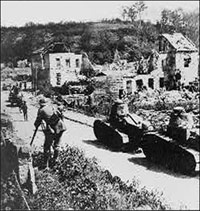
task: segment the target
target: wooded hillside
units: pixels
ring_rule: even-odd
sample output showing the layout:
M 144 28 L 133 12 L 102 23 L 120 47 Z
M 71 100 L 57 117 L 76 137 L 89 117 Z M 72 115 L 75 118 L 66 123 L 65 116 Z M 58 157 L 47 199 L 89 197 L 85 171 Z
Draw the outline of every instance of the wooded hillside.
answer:
M 100 22 L 89 22 L 85 23 L 79 22 L 66 22 L 42 24 L 35 24 L 31 22 L 22 27 L 1 27 L 1 61 L 6 63 L 11 62 L 16 66 L 18 60 L 26 59 L 30 60 L 31 52 L 55 41 L 61 41 L 65 43 L 72 52 L 79 53 L 83 51 L 87 53 L 91 61 L 97 64 L 109 63 L 113 61 L 115 51 L 117 48 L 122 59 L 126 59 L 129 61 L 134 61 L 142 56 L 147 57 L 153 48 L 157 49 L 157 38 L 160 33 L 165 33 L 180 32 L 187 36 L 199 47 L 199 12 L 186 13 L 182 12 L 180 17 L 180 10 L 170 11 L 172 10 L 163 10 L 161 20 L 154 25 L 150 22 L 136 21 L 132 22 L 127 20 L 116 19 L 110 20 L 103 20 Z

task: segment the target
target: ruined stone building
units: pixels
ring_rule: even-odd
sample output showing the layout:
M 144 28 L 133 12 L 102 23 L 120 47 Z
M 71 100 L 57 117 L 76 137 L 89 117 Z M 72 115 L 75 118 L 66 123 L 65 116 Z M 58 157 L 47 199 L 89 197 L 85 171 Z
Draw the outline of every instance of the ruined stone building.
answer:
M 179 33 L 172 34 L 162 34 L 159 38 L 159 53 L 153 49 L 151 55 L 146 59 L 142 58 L 138 61 L 134 62 L 128 62 L 121 59 L 118 51 L 116 50 L 112 64 L 107 64 L 100 66 L 91 63 L 88 58 L 87 54 L 79 54 L 79 55 L 69 52 L 63 43 L 55 43 L 51 45 L 33 52 L 32 61 L 32 66 L 33 88 L 39 89 L 51 86 L 62 86 L 67 81 L 77 80 L 78 76 L 82 74 L 88 77 L 93 77 L 98 73 L 103 73 L 103 76 L 96 77 L 96 80 L 107 80 L 110 84 L 111 91 L 114 93 L 118 93 L 124 91 L 130 95 L 144 87 L 148 89 L 156 89 L 165 88 L 168 90 L 177 89 L 177 86 L 186 85 L 198 78 L 199 59 L 198 50 L 192 42 L 192 41 L 185 37 Z
M 186 85 L 198 78 L 199 58 L 197 49 L 191 40 L 190 40 L 179 33 L 175 33 L 173 34 L 162 34 L 159 38 L 159 52 L 153 50 L 150 56 L 146 59 L 142 58 L 140 61 L 128 63 L 123 63 L 126 65 L 121 65 L 120 61 L 120 57 L 118 51 L 115 55 L 113 63 L 107 66 L 107 67 L 103 72 L 106 76 L 111 85 L 111 90 L 115 93 L 121 92 L 123 90 L 128 94 L 132 94 L 136 91 L 140 90 L 142 87 L 146 87 L 148 89 L 157 89 L 164 88 L 168 90 L 177 89 L 177 82 L 178 80 L 180 87 L 182 84 Z
M 156 89 L 163 88 L 164 86 L 164 74 L 160 67 L 159 69 L 158 67 L 158 63 L 159 57 L 158 53 L 153 50 L 152 49 L 152 54 L 150 55 L 148 59 L 144 60 L 144 58 L 140 60 L 142 61 L 130 62 L 124 62 L 126 61 L 120 59 L 119 54 L 115 54 L 113 63 L 108 65 L 107 63 L 106 67 L 102 67 L 102 71 L 105 75 L 98 77 L 97 81 L 98 80 L 103 80 L 100 78 L 106 78 L 107 82 L 109 83 L 111 92 L 116 96 L 120 93 L 124 91 L 129 95 L 133 94 L 134 92 L 139 90 L 145 87 L 148 89 Z M 140 70 L 139 72 L 139 67 L 143 66 Z
M 37 50 L 33 52 L 31 63 L 32 75 L 33 80 L 32 81 L 32 87 L 35 89 L 42 89 L 47 88 L 51 86 L 53 87 L 58 86 L 58 87 L 63 85 L 66 81 L 75 79 L 77 74 L 79 74 L 82 62 L 82 55 L 76 54 L 69 52 L 65 45 L 62 43 L 54 43 L 49 46 Z
M 170 90 L 172 89 L 176 89 L 176 83 L 178 79 L 180 83 L 181 84 L 188 85 L 190 82 L 195 81 L 195 78 L 198 78 L 198 70 L 199 60 L 198 49 L 197 49 L 192 41 L 186 37 L 185 37 L 180 33 L 176 33 L 172 34 L 162 34 L 159 39 L 159 60 L 161 63 L 162 69 L 164 73 L 164 77 L 165 83 L 166 88 Z

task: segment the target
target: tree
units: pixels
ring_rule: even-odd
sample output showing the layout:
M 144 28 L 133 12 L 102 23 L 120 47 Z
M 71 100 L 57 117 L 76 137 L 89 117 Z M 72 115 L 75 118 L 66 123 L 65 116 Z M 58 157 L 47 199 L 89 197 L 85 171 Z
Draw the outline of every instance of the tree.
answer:
M 141 28 L 141 15 L 144 10 L 148 8 L 147 7 L 144 2 L 145 1 L 138 1 L 129 7 L 127 6 L 123 8 L 122 16 L 124 20 L 125 19 L 131 20 L 131 22 L 135 22 L 136 19 L 139 18 L 139 28 Z
M 172 10 L 164 9 L 161 13 L 161 19 L 157 24 L 157 26 L 156 26 L 160 34 L 161 33 L 170 33 L 177 32 L 181 33 L 185 36 L 188 36 L 198 47 L 199 45 L 199 10 L 186 13 L 181 9 Z
M 124 20 L 130 20 L 132 23 L 136 21 L 135 20 L 137 16 L 137 11 L 135 9 L 134 5 L 133 5 L 129 7 L 127 6 L 123 8 L 122 16 Z
M 139 17 L 139 26 L 141 29 L 141 15 L 144 10 L 148 8 L 147 7 L 143 1 L 139 1 L 135 3 L 135 7 Z
M 195 11 L 194 11 L 186 13 L 184 11 L 183 15 L 183 19 L 185 24 L 186 35 L 195 43 L 198 48 L 199 46 L 199 11 L 197 10 Z
M 177 32 L 182 32 L 184 34 L 185 27 L 185 23 L 183 19 L 183 11 L 182 9 L 178 9 L 174 10 L 165 9 L 163 10 L 162 10 L 161 14 L 160 29 L 160 33 L 172 33 L 176 31 Z

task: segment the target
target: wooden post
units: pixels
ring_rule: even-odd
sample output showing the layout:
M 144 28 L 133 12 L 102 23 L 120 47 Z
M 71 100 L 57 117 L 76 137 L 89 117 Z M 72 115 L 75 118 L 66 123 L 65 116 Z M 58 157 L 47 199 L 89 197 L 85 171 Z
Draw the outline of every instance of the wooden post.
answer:
M 38 83 L 38 75 L 37 77 L 38 73 L 38 67 L 36 65 L 36 70 L 35 81 L 36 79 L 35 84 L 35 97 L 36 95 L 37 89 L 38 85 L 37 87 Z

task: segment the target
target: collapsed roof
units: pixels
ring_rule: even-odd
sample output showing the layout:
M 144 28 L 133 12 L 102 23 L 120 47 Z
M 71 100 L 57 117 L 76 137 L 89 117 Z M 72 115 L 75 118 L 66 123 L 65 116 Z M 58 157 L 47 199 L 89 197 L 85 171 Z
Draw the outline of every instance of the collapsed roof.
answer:
M 180 33 L 175 33 L 173 34 L 162 34 L 162 36 L 166 38 L 171 45 L 177 50 L 175 51 L 191 51 L 195 52 L 199 50 L 195 47 L 195 45 L 189 38 L 185 37 Z

